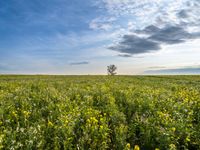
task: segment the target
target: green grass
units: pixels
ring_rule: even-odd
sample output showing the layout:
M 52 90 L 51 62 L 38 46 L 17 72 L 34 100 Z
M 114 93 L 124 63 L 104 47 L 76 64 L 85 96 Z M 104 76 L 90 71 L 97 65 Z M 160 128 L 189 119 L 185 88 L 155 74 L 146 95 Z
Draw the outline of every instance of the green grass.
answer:
M 143 150 L 153 150 L 157 148 L 161 150 L 173 150 L 177 149 L 184 150 L 200 150 L 200 76 L 45 76 L 40 75 L 36 76 L 2 75 L 0 77 L 0 149 L 23 149 L 27 150 L 36 149 L 47 149 L 51 150 L 56 149 L 86 149 L 120 149 L 138 149 L 138 145 Z

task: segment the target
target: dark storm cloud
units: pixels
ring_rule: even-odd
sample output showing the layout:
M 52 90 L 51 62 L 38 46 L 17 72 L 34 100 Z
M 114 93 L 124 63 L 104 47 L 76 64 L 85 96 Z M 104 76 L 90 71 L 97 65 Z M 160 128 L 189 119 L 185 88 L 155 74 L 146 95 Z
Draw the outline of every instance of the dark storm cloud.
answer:
M 159 42 L 160 44 L 164 43 L 165 44 L 176 44 L 185 42 L 188 39 L 190 39 L 194 36 L 190 33 L 189 33 L 186 31 L 180 26 L 171 26 L 163 28 L 157 32 L 155 32 L 148 38 L 151 40 Z
M 82 61 L 84 62 L 73 62 L 69 64 L 71 65 L 85 65 L 90 63 L 86 61 Z
M 109 49 L 121 52 L 122 53 L 131 54 L 131 55 L 135 54 L 148 53 L 154 51 L 160 50 L 163 44 L 168 45 L 183 43 L 191 39 L 199 38 L 200 36 L 200 32 L 195 32 L 191 33 L 185 30 L 183 26 L 181 25 L 171 26 L 169 25 L 162 28 L 157 27 L 153 25 L 147 27 L 142 30 L 136 30 L 134 34 L 124 35 L 119 43 L 113 46 L 109 47 Z M 140 35 L 145 35 L 144 37 L 140 37 Z
M 109 49 L 118 51 L 122 53 L 131 54 L 137 54 L 149 52 L 153 50 L 159 50 L 160 48 L 160 47 L 159 43 L 152 41 L 148 39 L 139 37 L 135 35 L 124 35 L 121 42 L 120 41 L 117 45 L 109 47 Z
M 160 31 L 161 29 L 155 26 L 156 25 L 151 25 L 149 26 L 148 26 L 142 30 L 136 30 L 135 32 L 139 34 L 152 34 Z

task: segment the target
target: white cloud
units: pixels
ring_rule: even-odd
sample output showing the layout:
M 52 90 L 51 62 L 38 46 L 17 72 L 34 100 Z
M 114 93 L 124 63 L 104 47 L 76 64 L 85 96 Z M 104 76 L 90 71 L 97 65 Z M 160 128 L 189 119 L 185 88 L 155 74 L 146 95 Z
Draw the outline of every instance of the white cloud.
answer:
M 108 13 L 111 16 L 113 16 L 119 19 L 126 17 L 132 18 L 138 28 L 143 28 L 151 24 L 160 24 L 162 21 L 165 25 L 166 23 L 175 24 L 180 23 L 184 21 L 190 22 L 194 22 L 198 19 L 199 19 L 200 8 L 200 4 L 198 1 L 194 0 L 99 0 L 98 7 L 101 8 L 103 7 Z M 188 9 L 190 11 L 189 16 L 190 14 L 189 18 L 185 19 L 178 17 L 177 14 L 180 10 L 186 10 Z
M 107 31 L 111 29 L 112 29 L 113 25 L 112 27 L 113 22 L 117 19 L 114 17 L 99 17 L 94 19 L 90 22 L 89 26 L 91 29 L 98 30 L 103 30 Z
M 134 30 L 136 27 L 135 23 L 131 21 L 129 21 L 128 24 L 128 30 Z
M 91 26 L 95 29 L 102 29 L 107 30 L 111 29 L 110 24 L 112 24 L 113 34 L 117 37 L 112 39 L 113 41 L 113 45 L 118 45 L 115 43 L 120 43 L 120 42 L 124 44 L 123 37 L 128 37 L 125 35 L 135 35 L 141 38 L 147 38 L 149 37 L 143 34 L 137 34 L 137 30 L 143 30 L 147 28 L 152 26 L 158 29 L 169 29 L 164 32 L 159 32 L 159 34 L 162 33 L 163 39 L 166 35 L 168 38 L 168 44 L 178 44 L 178 41 L 182 43 L 200 37 L 200 1 L 198 0 L 98 0 L 98 3 L 95 5 L 107 12 L 107 16 L 116 18 L 110 22 L 108 17 L 99 17 L 95 19 L 91 22 Z M 174 30 L 180 29 L 180 32 L 174 33 L 172 30 L 172 36 L 174 35 L 179 37 L 183 37 L 187 32 L 187 35 L 191 34 L 192 38 L 181 39 L 177 39 L 177 43 L 169 43 L 169 41 L 174 39 L 175 42 L 175 37 L 170 37 L 169 33 L 170 31 L 169 27 L 175 27 L 170 29 L 176 29 Z M 128 46 L 131 50 L 135 48 L 135 45 L 131 48 L 129 44 Z M 160 47 L 158 50 L 163 49 L 161 44 Z M 151 49 L 148 45 L 147 50 Z M 139 47 L 136 48 L 140 53 Z M 144 45 L 144 42 L 141 42 L 141 45 Z M 127 41 L 131 44 L 134 42 Z M 118 29 L 116 27 L 118 23 Z M 113 21 L 115 23 L 113 26 Z M 121 48 L 124 49 L 125 47 Z

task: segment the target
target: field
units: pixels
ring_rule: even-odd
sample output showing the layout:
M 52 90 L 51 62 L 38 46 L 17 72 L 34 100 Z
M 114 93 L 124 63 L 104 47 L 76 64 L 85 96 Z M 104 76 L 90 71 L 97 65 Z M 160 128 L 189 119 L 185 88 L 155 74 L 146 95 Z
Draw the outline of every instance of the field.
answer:
M 131 149 L 138 150 L 200 150 L 200 76 L 6 76 L 2 75 L 0 78 L 0 149 L 11 149 L 9 150 L 20 149 L 28 150 L 35 149 L 39 150 L 45 149 L 50 150 L 67 149 L 89 150 L 100 149 L 127 150 Z

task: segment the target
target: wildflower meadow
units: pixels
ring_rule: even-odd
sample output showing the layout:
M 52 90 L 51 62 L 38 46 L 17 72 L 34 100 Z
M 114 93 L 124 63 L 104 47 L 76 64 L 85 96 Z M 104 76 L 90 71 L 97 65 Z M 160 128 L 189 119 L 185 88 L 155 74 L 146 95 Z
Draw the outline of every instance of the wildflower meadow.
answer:
M 200 150 L 200 76 L 40 76 L 9 76 L 2 75 L 0 78 L 0 149 L 5 150 L 33 150 L 69 150 L 73 149 L 82 150 L 102 150 L 106 149 L 111 150 Z

